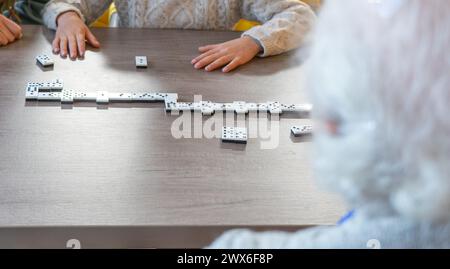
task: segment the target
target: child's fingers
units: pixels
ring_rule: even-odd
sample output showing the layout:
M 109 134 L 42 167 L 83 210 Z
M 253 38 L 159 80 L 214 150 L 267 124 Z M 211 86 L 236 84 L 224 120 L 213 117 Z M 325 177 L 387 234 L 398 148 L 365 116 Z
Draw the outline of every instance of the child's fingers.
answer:
M 57 35 L 57 38 L 56 36 L 52 43 L 53 51 L 55 53 L 59 53 L 60 49 L 60 39 Z
M 86 43 L 84 34 L 78 34 L 76 38 L 77 43 L 78 47 L 79 55 L 81 57 L 83 57 L 85 52 L 85 43 Z
M 204 58 L 213 54 L 214 54 L 218 52 L 214 49 L 209 51 L 208 51 L 198 56 L 191 61 L 191 64 L 195 64 Z
M 14 41 L 15 39 L 14 35 L 12 34 L 6 25 L 6 21 L 3 19 L 4 16 L 0 14 L 0 22 L 1 45 L 5 45 L 9 43 Z
M 14 41 L 15 39 L 14 35 L 7 29 L 9 28 L 1 28 L 0 31 L 3 35 L 5 39 L 6 37 L 7 42 L 10 43 Z
M 1 30 L 0 32 L 0 45 L 3 46 L 8 44 L 8 40 L 7 39 L 2 32 Z
M 75 36 L 69 36 L 68 41 L 69 48 L 70 58 L 75 59 L 77 56 L 77 42 Z
M 68 42 L 66 37 L 62 37 L 60 41 L 60 50 L 61 56 L 66 57 L 67 55 L 67 44 L 68 46 L 67 42 Z
M 89 44 L 96 48 L 99 48 L 100 47 L 100 43 L 88 28 L 86 28 L 86 38 Z
M 223 56 L 221 57 L 213 62 L 214 63 L 209 64 L 205 69 L 207 71 L 212 71 L 225 65 L 230 62 L 231 59 L 230 56 Z
M 214 44 L 212 45 L 210 45 L 202 46 L 198 48 L 199 52 L 203 53 L 204 52 L 211 50 L 217 47 L 219 45 Z
M 222 56 L 224 56 L 218 53 L 214 53 L 216 54 L 213 54 L 204 58 L 194 65 L 195 68 L 198 69 L 202 68 L 211 63 Z
M 11 20 L 10 20 L 3 16 L 0 16 L 0 19 L 6 27 L 10 30 L 11 34 L 16 38 L 14 39 L 18 39 L 22 37 L 22 29 L 18 24 Z
M 240 58 L 234 58 L 229 64 L 222 69 L 222 71 L 226 73 L 231 71 L 235 69 L 242 64 L 242 62 Z

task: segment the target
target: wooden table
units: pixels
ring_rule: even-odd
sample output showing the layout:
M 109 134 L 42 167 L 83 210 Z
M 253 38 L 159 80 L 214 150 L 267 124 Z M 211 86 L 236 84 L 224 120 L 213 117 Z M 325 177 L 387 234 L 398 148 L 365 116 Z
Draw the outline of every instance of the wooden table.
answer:
M 306 101 L 303 86 L 302 63 L 293 53 L 257 60 L 230 74 L 195 70 L 190 63 L 200 45 L 222 42 L 237 37 L 240 33 L 200 31 L 122 29 L 93 29 L 103 46 L 100 51 L 88 51 L 83 61 L 73 61 L 55 56 L 54 70 L 43 70 L 35 63 L 35 56 L 41 53 L 51 53 L 52 32 L 38 26 L 24 26 L 24 39 L 0 50 L 0 247 L 64 247 L 69 238 L 79 239 L 84 247 L 202 247 L 223 231 L 232 227 L 293 230 L 312 225 L 327 225 L 335 223 L 345 210 L 342 202 L 336 197 L 319 190 L 312 178 L 310 161 L 311 143 L 307 140 L 292 139 L 289 130 L 292 125 L 304 123 L 309 120 L 291 116 L 282 117 L 280 121 L 279 146 L 274 149 L 261 149 L 261 139 L 250 139 L 246 146 L 221 143 L 219 139 L 174 139 L 171 134 L 171 125 L 177 117 L 166 113 L 162 104 L 111 104 L 106 108 L 87 103 L 64 109 L 59 104 L 24 102 L 24 88 L 28 81 L 50 81 L 56 78 L 63 79 L 67 88 L 89 91 L 165 91 L 178 93 L 181 101 L 192 101 L 195 95 L 202 95 L 203 99 L 218 102 L 244 101 L 251 102 L 279 101 L 286 103 L 301 103 Z M 148 55 L 149 69 L 138 70 L 134 66 L 135 55 Z

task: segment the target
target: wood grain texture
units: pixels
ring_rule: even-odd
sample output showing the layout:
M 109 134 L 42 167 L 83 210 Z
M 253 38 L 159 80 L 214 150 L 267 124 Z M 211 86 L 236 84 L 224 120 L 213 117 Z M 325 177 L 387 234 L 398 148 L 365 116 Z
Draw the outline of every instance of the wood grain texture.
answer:
M 299 226 L 222 226 L 218 225 L 210 226 L 175 226 L 166 225 L 162 226 L 85 226 L 79 227 L 75 226 L 57 227 L 28 227 L 0 228 L 0 249 L 21 249 L 25 248 L 42 249 L 56 249 L 73 248 L 66 245 L 70 239 L 77 239 L 80 243 L 80 247 L 86 249 L 94 249 L 98 248 L 107 249 L 128 248 L 132 249 L 143 248 L 202 248 L 211 244 L 218 236 L 231 229 L 242 228 L 249 229 L 260 232 L 278 230 L 276 231 L 295 232 L 309 227 Z
M 239 36 L 237 32 L 120 29 L 97 29 L 93 30 L 103 45 L 99 51 L 88 51 L 83 61 L 73 61 L 55 56 L 55 65 L 53 71 L 44 71 L 35 64 L 35 55 L 42 53 L 51 53 L 51 32 L 36 26 L 24 26 L 24 39 L 0 50 L 0 227 L 82 226 L 215 225 L 299 225 L 332 224 L 344 213 L 344 206 L 339 199 L 318 189 L 312 178 L 310 163 L 311 146 L 309 142 L 292 140 L 289 133 L 290 126 L 309 120 L 291 117 L 281 118 L 279 147 L 271 150 L 261 150 L 260 139 L 251 139 L 246 146 L 222 145 L 219 139 L 173 139 L 169 128 L 176 117 L 165 113 L 162 104 L 135 105 L 127 104 L 113 104 L 105 108 L 97 108 L 95 104 L 77 104 L 71 109 L 61 109 L 60 104 L 44 103 L 25 103 L 24 88 L 28 81 L 49 81 L 56 78 L 64 79 L 66 88 L 89 91 L 164 91 L 180 93 L 180 101 L 191 101 L 194 94 L 201 94 L 204 100 L 223 102 L 238 100 L 259 102 L 272 101 L 304 103 L 302 65 L 292 53 L 265 59 L 258 59 L 230 74 L 195 70 L 190 63 L 200 45 L 220 42 Z M 136 70 L 134 59 L 135 55 L 147 55 L 149 63 L 149 69 Z

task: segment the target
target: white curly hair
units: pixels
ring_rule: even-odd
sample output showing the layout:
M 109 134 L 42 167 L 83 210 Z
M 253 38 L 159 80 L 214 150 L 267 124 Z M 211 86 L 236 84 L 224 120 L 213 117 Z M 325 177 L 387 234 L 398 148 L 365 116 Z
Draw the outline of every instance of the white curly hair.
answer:
M 227 232 L 211 244 L 209 248 L 362 248 L 378 246 L 384 248 L 450 248 L 450 222 L 450 107 L 450 9 L 450 4 L 445 0 L 348 0 L 342 1 L 328 0 L 321 12 L 315 31 L 306 70 L 309 90 L 314 106 L 314 117 L 317 123 L 314 137 L 316 178 L 326 186 L 341 193 L 356 208 L 355 215 L 335 227 L 317 227 L 292 233 L 276 231 L 258 233 L 247 230 L 234 230 Z
M 316 177 L 327 186 L 340 192 L 356 207 L 363 205 L 374 205 L 377 210 L 388 210 L 409 218 L 434 220 L 449 219 L 450 215 L 450 12 L 450 4 L 445 0 L 374 0 L 370 1 L 346 0 L 344 5 L 341 1 L 328 1 L 321 12 L 321 19 L 316 27 L 308 68 L 309 88 L 314 105 L 315 117 L 319 122 L 334 122 L 337 127 L 336 134 L 322 129 L 316 133 Z
M 276 231 L 258 233 L 247 230 L 233 230 L 226 233 L 211 244 L 209 248 L 362 248 L 371 247 L 394 248 L 450 248 L 450 241 L 450 89 L 450 4 L 445 0 L 348 0 L 342 1 L 328 0 L 321 12 L 312 43 L 311 54 L 307 64 L 307 78 L 317 123 L 314 137 L 316 178 L 330 188 L 339 192 L 354 206 L 356 214 L 341 224 L 333 227 L 317 227 L 292 233 Z

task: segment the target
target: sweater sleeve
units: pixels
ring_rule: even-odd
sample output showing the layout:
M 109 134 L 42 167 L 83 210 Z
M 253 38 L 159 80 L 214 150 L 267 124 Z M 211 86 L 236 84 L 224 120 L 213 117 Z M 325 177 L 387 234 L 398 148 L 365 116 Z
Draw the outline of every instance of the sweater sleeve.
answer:
M 449 245 L 448 240 L 450 232 L 450 226 L 448 222 L 438 223 L 434 223 L 423 220 L 420 221 L 395 214 L 383 212 L 375 214 L 358 211 L 359 213 L 347 221 L 339 225 L 333 226 L 318 226 L 291 233 L 278 231 L 258 232 L 247 230 L 233 230 L 226 232 L 209 245 L 208 248 L 217 249 L 338 249 L 367 249 L 381 248 L 385 249 L 398 248 L 445 248 Z
M 241 9 L 242 15 L 245 19 L 256 20 L 264 24 L 254 27 L 243 33 L 243 36 L 248 36 L 259 42 L 263 49 L 261 57 L 275 55 L 300 47 L 305 40 L 305 38 L 310 31 L 316 19 L 315 15 L 311 8 L 306 4 L 297 0 L 243 0 Z
M 43 10 L 42 14 L 44 23 L 48 28 L 52 29 L 56 29 L 57 25 L 56 20 L 60 14 L 69 11 L 73 11 L 77 13 L 84 22 L 88 25 L 95 21 L 99 17 L 104 13 L 112 2 L 112 0 L 101 0 L 97 1 L 91 0 L 51 0 L 47 4 Z
M 325 230 L 327 229 L 318 227 L 294 233 L 290 233 L 277 231 L 265 232 L 255 232 L 248 230 L 232 230 L 225 233 L 217 239 L 210 245 L 206 248 L 217 249 L 300 249 L 325 248 L 330 245 L 325 242 L 321 242 L 321 238 Z

